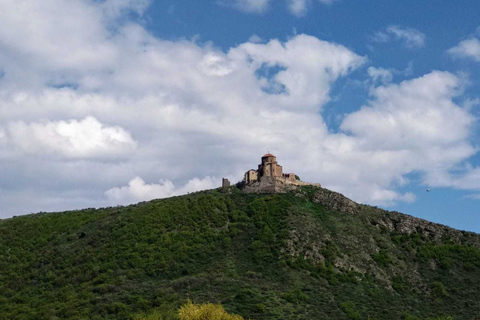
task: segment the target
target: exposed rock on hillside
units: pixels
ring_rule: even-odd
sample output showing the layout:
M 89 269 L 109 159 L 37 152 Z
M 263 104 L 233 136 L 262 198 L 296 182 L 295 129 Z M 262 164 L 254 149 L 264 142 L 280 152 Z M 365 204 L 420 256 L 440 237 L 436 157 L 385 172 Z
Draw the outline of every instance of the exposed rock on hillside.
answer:
M 313 203 L 318 203 L 328 208 L 333 210 L 351 214 L 357 214 L 361 208 L 358 204 L 339 193 L 331 191 L 327 189 L 322 188 L 318 188 L 318 191 L 316 191 L 312 198 Z

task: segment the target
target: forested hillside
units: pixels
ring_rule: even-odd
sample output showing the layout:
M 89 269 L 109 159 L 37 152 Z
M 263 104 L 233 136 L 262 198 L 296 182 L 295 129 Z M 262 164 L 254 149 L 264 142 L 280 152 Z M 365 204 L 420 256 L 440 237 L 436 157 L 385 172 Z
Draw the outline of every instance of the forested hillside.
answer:
M 355 203 L 340 195 L 321 188 L 305 187 L 297 192 L 282 194 L 248 194 L 232 187 L 120 207 L 28 215 L 0 221 L 0 319 L 144 319 L 153 313 L 164 319 L 178 319 L 178 309 L 190 300 L 196 303 L 219 303 L 228 311 L 248 319 L 421 319 L 444 317 L 455 319 L 475 319 L 480 316 L 480 235 L 456 230 L 401 214 Z

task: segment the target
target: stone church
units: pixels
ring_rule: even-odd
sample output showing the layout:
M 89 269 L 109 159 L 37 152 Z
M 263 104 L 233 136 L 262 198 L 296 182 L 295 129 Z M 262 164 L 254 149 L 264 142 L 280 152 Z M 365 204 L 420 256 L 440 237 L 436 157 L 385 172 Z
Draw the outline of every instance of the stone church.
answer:
M 301 186 L 313 186 L 320 187 L 321 185 L 317 183 L 310 183 L 301 181 L 294 173 L 283 173 L 283 168 L 278 163 L 275 156 L 269 153 L 268 153 L 261 157 L 261 162 L 258 166 L 257 170 L 252 169 L 245 172 L 243 181 L 237 183 L 236 186 L 245 192 L 254 193 L 283 193 L 288 191 L 297 189 Z M 226 188 L 230 187 L 230 183 L 228 179 L 222 178 L 222 187 Z
M 283 173 L 283 168 L 278 163 L 275 156 L 269 153 L 268 153 L 261 157 L 261 162 L 258 166 L 257 170 L 252 169 L 246 172 L 244 178 L 245 183 L 250 183 L 261 180 L 265 178 L 272 178 L 276 180 L 281 180 L 286 182 L 297 183 L 296 175 L 293 173 Z

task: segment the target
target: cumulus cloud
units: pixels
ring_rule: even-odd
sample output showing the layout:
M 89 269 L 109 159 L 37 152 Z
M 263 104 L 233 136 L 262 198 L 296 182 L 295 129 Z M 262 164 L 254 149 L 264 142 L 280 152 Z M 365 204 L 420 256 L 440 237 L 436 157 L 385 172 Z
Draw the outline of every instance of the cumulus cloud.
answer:
M 343 123 L 342 128 L 362 137 L 368 137 L 368 142 L 377 146 L 383 141 L 382 147 L 398 148 L 407 145 L 416 145 L 419 149 L 437 142 L 455 145 L 469 136 L 469 130 L 473 120 L 472 116 L 465 110 L 453 103 L 452 98 L 458 94 L 459 78 L 447 72 L 434 72 L 417 79 L 403 82 L 399 85 L 377 87 L 373 93 L 374 98 L 369 107 L 364 107 L 359 111 L 348 115 Z
M 80 121 L 75 120 L 48 122 L 50 121 L 27 123 L 20 121 L 12 123 L 8 126 L 8 132 L 9 138 L 14 146 L 26 153 L 33 154 L 57 154 L 69 158 L 118 157 L 131 152 L 136 148 L 137 144 L 128 132 L 119 127 L 106 127 L 96 119 L 92 117 L 88 117 Z
M 461 41 L 457 46 L 450 48 L 447 52 L 452 56 L 458 58 L 469 58 L 474 60 L 478 62 L 480 61 L 480 42 L 478 38 L 472 38 Z
M 393 186 L 406 184 L 404 176 L 412 172 L 422 172 L 425 183 L 431 184 L 441 175 L 444 179 L 444 186 L 456 187 L 455 179 L 451 172 L 460 163 L 477 152 L 469 141 L 474 118 L 468 111 L 455 103 L 453 99 L 461 93 L 462 80 L 450 73 L 436 71 L 419 78 L 375 88 L 372 92 L 372 100 L 358 111 L 347 115 L 340 128 L 349 135 L 347 139 L 353 139 L 351 156 L 356 155 L 357 159 L 365 158 L 368 163 L 362 163 L 361 175 L 366 174 L 363 178 L 367 184 L 371 177 L 377 176 L 372 182 L 381 187 L 381 193 Z M 375 192 L 375 188 L 369 187 L 367 192 Z M 375 194 L 366 197 L 375 198 Z
M 108 190 L 105 193 L 107 197 L 112 203 L 117 204 L 121 203 L 124 204 L 141 201 L 145 201 L 157 198 L 163 198 L 180 195 L 207 189 L 212 189 L 218 186 L 219 180 L 208 176 L 202 179 L 195 178 L 188 181 L 184 186 L 177 188 L 175 186 L 170 180 L 160 180 L 160 184 L 148 184 L 141 178 L 137 176 L 129 182 L 127 186 L 119 187 L 115 187 Z
M 379 31 L 373 35 L 372 40 L 375 42 L 384 43 L 389 42 L 393 40 L 401 40 L 407 48 L 413 49 L 414 48 L 423 47 L 425 44 L 426 36 L 421 32 L 415 29 L 411 28 L 404 28 L 394 25 L 392 25 L 387 27 L 384 31 Z

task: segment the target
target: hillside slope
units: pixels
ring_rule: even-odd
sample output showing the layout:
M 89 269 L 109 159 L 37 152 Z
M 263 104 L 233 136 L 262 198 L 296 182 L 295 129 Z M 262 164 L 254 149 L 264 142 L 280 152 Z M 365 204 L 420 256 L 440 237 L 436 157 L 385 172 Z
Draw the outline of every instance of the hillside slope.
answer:
M 405 215 L 355 203 L 339 194 L 321 188 L 305 187 L 294 193 L 257 195 L 244 193 L 233 187 L 121 207 L 28 215 L 0 221 L 0 319 L 130 319 L 156 309 L 167 319 L 176 319 L 176 311 L 185 301 L 222 303 L 226 310 L 253 319 L 425 319 L 430 317 L 451 316 L 457 319 L 476 319 L 480 314 L 480 235 L 450 228 Z

